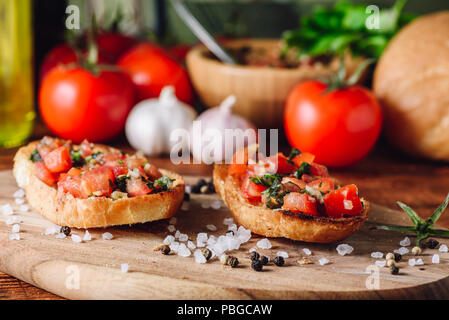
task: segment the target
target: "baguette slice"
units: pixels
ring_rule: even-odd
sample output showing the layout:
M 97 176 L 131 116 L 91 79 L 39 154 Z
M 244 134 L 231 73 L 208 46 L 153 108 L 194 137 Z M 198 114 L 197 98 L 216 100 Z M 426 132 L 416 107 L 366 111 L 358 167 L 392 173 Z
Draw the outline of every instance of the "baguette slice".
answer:
M 282 237 L 306 242 L 323 243 L 330 243 L 339 241 L 346 238 L 359 229 L 367 219 L 369 208 L 369 202 L 362 199 L 364 210 L 361 215 L 352 217 L 344 218 L 315 217 L 310 215 L 300 214 L 279 210 L 272 210 L 262 206 L 253 205 L 248 202 L 241 196 L 239 179 L 228 174 L 228 165 L 221 164 L 214 166 L 213 179 L 216 190 L 228 207 L 236 223 L 250 229 L 254 233 L 268 237 Z
M 26 190 L 26 197 L 30 205 L 38 212 L 52 222 L 58 225 L 79 228 L 92 228 L 141 223 L 170 218 L 175 214 L 183 202 L 185 183 L 181 176 L 173 172 L 161 169 L 162 174 L 174 180 L 173 188 L 164 192 L 129 198 L 114 200 L 104 197 L 84 199 L 75 198 L 69 194 L 58 192 L 57 188 L 48 186 L 34 175 L 34 163 L 28 159 L 39 142 L 32 142 L 26 146 L 19 149 L 15 156 L 13 173 L 19 186 Z M 113 147 L 95 145 L 104 150 L 113 150 Z

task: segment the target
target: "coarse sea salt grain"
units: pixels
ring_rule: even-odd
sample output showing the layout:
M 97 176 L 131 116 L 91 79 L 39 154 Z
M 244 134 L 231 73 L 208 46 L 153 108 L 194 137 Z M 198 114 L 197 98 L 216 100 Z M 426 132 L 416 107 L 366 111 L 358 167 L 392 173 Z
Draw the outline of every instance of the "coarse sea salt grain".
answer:
M 448 252 L 448 248 L 447 245 L 443 244 L 441 246 L 440 244 L 439 251 L 442 252 L 446 252 L 444 253 Z
M 2 210 L 2 214 L 6 216 L 12 215 L 14 213 L 12 208 L 10 204 L 6 204 L 1 207 Z
M 170 235 L 169 235 L 165 237 L 163 241 L 163 243 L 168 245 L 169 244 L 173 243 L 175 240 L 174 236 Z
M 206 227 L 208 230 L 213 231 L 217 231 L 217 227 L 216 226 L 212 224 L 208 224 Z
M 398 253 L 399 254 L 404 255 L 408 253 L 409 253 L 409 249 L 405 247 L 400 247 L 402 248 L 396 249 L 395 248 L 394 253 Z
M 325 265 L 329 263 L 329 260 L 326 258 L 320 258 L 318 261 L 320 265 Z
M 258 245 L 256 246 L 262 249 L 270 249 L 272 246 L 270 241 L 266 238 L 259 240 L 256 245 Z
M 185 188 L 185 193 L 190 194 L 191 192 L 191 186 L 190 185 L 186 185 Z
M 14 192 L 13 197 L 16 198 L 23 198 L 25 196 L 25 192 L 24 189 L 18 189 L 18 190 Z
M 71 237 L 72 241 L 76 243 L 80 243 L 82 242 L 82 238 L 78 235 L 72 234 Z
M 204 255 L 201 250 L 198 249 L 194 251 L 194 256 L 195 262 L 201 264 L 205 264 L 207 261 Z
M 22 198 L 15 198 L 15 202 L 17 205 L 21 205 L 24 204 L 25 200 Z
M 405 237 L 404 239 L 399 242 L 400 246 L 404 247 L 409 246 L 410 246 L 411 242 L 409 238 L 410 237 Z
M 181 234 L 181 233 L 178 229 L 175 233 L 175 235 L 174 235 L 177 240 Z
M 193 250 L 194 249 L 196 249 L 196 245 L 191 241 L 189 240 L 187 243 L 187 247 Z
M 182 234 L 182 232 L 179 236 L 178 240 L 181 242 L 185 242 L 188 241 L 188 235 L 186 234 Z
M 91 235 L 88 230 L 86 230 L 83 238 L 84 241 L 91 241 L 92 239 Z
M 206 243 L 199 241 L 197 241 L 196 246 L 199 248 L 205 247 L 206 245 Z
M 13 233 L 9 235 L 9 240 L 20 240 L 20 234 L 16 233 Z
M 424 263 L 422 259 L 420 257 L 418 260 L 417 258 L 415 265 L 424 265 Z
M 176 241 L 172 242 L 169 246 L 171 251 L 175 252 L 175 253 L 177 252 L 180 245 L 179 242 Z
M 6 220 L 6 224 L 9 225 L 15 224 L 17 223 L 21 223 L 21 221 L 19 217 L 15 216 L 12 216 Z
M 376 262 L 375 260 L 375 265 L 379 267 L 385 267 L 386 263 L 386 260 L 377 260 Z
M 224 218 L 223 221 L 223 225 L 225 225 L 229 226 L 233 224 L 234 224 L 234 219 L 232 218 Z
M 113 239 L 113 235 L 111 233 L 107 232 L 106 232 L 102 234 L 102 238 L 105 240 L 109 240 Z
M 371 255 L 372 258 L 379 259 L 383 257 L 383 253 L 381 252 L 372 252 Z
M 212 202 L 210 206 L 211 206 L 212 209 L 217 210 L 221 208 L 221 202 L 220 200 L 216 200 Z
M 53 235 L 57 233 L 58 233 L 58 232 L 60 228 L 55 226 L 50 226 L 52 227 L 47 227 L 44 233 L 46 235 Z
M 411 266 L 415 266 L 416 264 L 416 259 L 412 258 L 408 260 L 408 264 Z
M 203 242 L 203 243 L 207 242 L 208 238 L 208 237 L 207 233 L 201 232 L 202 233 L 198 233 L 197 236 L 197 242 Z
M 305 248 L 302 250 L 307 256 L 308 254 L 308 256 L 312 254 L 311 250 L 307 248 Z
M 129 269 L 129 265 L 127 263 L 123 263 L 122 265 L 121 263 L 121 272 L 123 273 L 127 273 Z
M 278 251 L 277 254 L 277 256 L 279 256 L 283 258 L 288 258 L 289 256 L 287 252 L 283 251 Z
M 351 246 L 347 244 L 339 244 L 336 249 L 338 253 L 338 254 L 343 256 L 347 254 L 351 254 L 353 252 L 354 248 Z
M 21 212 L 28 212 L 30 207 L 29 206 L 29 205 L 24 204 L 20 206 L 19 209 Z
M 66 237 L 67 236 L 63 233 L 59 232 L 55 237 L 57 239 L 65 239 Z
M 176 217 L 172 217 L 171 219 L 170 217 L 169 224 L 171 225 L 175 225 L 177 222 L 177 218 Z
M 18 224 L 14 224 L 12 227 L 11 233 L 12 231 L 12 233 L 16 233 L 20 232 L 20 225 Z
M 172 233 L 176 231 L 176 229 L 174 225 L 168 225 L 168 228 L 167 226 L 168 231 Z
M 191 251 L 188 249 L 184 243 L 181 243 L 178 248 L 177 253 L 179 256 L 184 257 L 189 257 L 191 255 Z
M 249 250 L 250 254 L 251 252 L 255 252 L 257 250 L 254 248 L 250 248 Z
M 440 262 L 440 256 L 438 254 L 434 254 L 432 257 L 432 263 L 435 264 L 439 264 Z

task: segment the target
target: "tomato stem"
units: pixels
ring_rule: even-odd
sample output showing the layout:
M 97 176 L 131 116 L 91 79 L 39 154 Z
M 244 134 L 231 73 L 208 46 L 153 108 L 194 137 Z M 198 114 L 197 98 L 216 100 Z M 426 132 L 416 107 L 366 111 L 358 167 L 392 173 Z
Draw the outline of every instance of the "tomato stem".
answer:
M 98 47 L 96 43 L 97 27 L 96 17 L 94 13 L 92 16 L 92 24 L 88 31 L 87 38 L 88 36 L 88 50 L 86 68 L 94 72 L 95 72 L 98 61 Z

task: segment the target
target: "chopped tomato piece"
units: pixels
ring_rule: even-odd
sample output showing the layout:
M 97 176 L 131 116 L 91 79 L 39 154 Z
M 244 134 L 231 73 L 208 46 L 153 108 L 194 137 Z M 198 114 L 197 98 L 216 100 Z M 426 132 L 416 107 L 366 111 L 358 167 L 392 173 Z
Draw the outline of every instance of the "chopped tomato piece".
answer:
M 110 167 L 102 166 L 86 171 L 82 176 L 82 186 L 84 194 L 88 196 L 94 195 L 97 196 L 108 196 L 112 193 L 113 185 L 115 179 L 113 171 Z
M 303 174 L 302 176 L 302 180 L 307 183 L 309 183 L 313 181 L 313 177 L 307 174 Z
M 316 189 L 319 191 L 326 193 L 327 193 L 334 190 L 334 184 L 331 178 L 321 178 L 312 181 L 307 184 L 307 185 Z
M 328 171 L 326 167 L 322 165 L 314 163 L 311 164 L 311 169 L 310 171 L 311 175 L 321 177 L 327 177 L 329 176 Z
M 81 143 L 80 147 L 80 151 L 82 156 L 85 158 L 93 154 L 93 150 L 90 143 L 86 140 L 85 140 Z
M 125 165 L 116 165 L 112 166 L 108 165 L 108 167 L 112 169 L 113 171 L 114 176 L 117 177 L 121 175 L 124 175 L 128 173 L 128 167 Z
M 67 148 L 62 146 L 55 149 L 49 153 L 43 158 L 45 165 L 48 169 L 50 171 L 54 173 L 59 173 L 68 171 L 72 167 L 72 163 L 69 152 Z
M 331 217 L 341 217 L 344 215 L 354 216 L 360 214 L 363 209 L 360 199 L 358 195 L 358 188 L 354 185 L 348 185 L 331 192 L 324 197 L 324 203 L 326 210 L 326 214 Z
M 146 183 L 139 178 L 132 178 L 127 181 L 127 190 L 128 194 L 132 197 L 145 195 L 150 193 L 153 189 L 149 188 Z
M 305 214 L 314 216 L 318 216 L 318 213 L 316 199 L 304 193 L 292 192 L 284 196 L 284 203 L 282 207 L 283 210 L 299 213 L 300 212 Z
M 59 181 L 58 182 L 58 189 L 63 191 L 65 193 L 69 193 L 75 197 L 78 198 L 87 198 L 90 194 L 86 194 L 85 190 L 83 188 L 82 179 L 80 175 L 70 175 L 70 171 L 69 174 L 62 174 Z
M 57 174 L 50 172 L 43 162 L 36 162 L 35 165 L 35 173 L 38 178 L 45 183 L 50 186 L 52 186 L 56 182 L 58 177 Z
M 295 166 L 299 168 L 303 162 L 305 162 L 311 164 L 312 164 L 315 158 L 316 157 L 312 154 L 310 153 L 304 152 L 294 157 L 292 160 L 295 165 Z
M 144 158 L 130 158 L 126 159 L 127 166 L 130 168 L 136 168 L 143 167 L 147 162 L 148 164 L 148 160 Z
M 253 158 L 253 157 L 257 151 L 257 145 L 253 145 L 248 147 L 237 150 L 234 155 L 233 159 L 228 169 L 228 174 L 233 175 L 241 175 L 245 174 L 248 168 L 248 163 L 249 159 Z
M 46 136 L 40 141 L 40 142 L 37 147 L 37 149 L 41 157 L 43 158 L 52 151 L 57 148 L 61 146 L 62 144 L 60 140 Z
M 161 178 L 162 176 L 162 174 L 157 167 L 149 163 L 148 163 L 144 165 L 144 170 L 147 175 L 151 178 L 155 180 Z
M 293 192 L 298 192 L 300 191 L 306 187 L 306 183 L 302 180 L 300 180 L 294 177 L 288 176 L 287 177 L 283 177 L 281 182 L 285 190 L 287 190 Z
M 245 198 L 249 200 L 256 201 L 260 201 L 261 199 L 262 194 L 261 193 L 267 188 L 262 185 L 258 184 L 257 184 L 250 180 L 250 176 L 248 174 L 244 179 L 242 185 L 242 193 Z
M 83 170 L 73 167 L 67 172 L 68 175 L 73 176 L 79 176 L 83 171 Z

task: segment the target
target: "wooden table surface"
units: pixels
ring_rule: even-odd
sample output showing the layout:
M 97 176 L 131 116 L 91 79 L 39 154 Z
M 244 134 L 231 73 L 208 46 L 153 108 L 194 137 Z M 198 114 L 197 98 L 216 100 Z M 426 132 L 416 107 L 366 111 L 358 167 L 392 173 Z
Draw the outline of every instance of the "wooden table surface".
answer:
M 444 199 L 449 190 L 449 164 L 432 162 L 413 158 L 400 154 L 392 148 L 381 142 L 379 146 L 363 161 L 349 168 L 331 170 L 331 173 L 344 183 L 354 183 L 359 186 L 361 194 L 370 201 L 382 205 L 392 208 L 396 207 L 396 201 L 401 201 L 409 205 L 424 216 L 428 216 Z M 50 293 L 30 285 L 22 281 L 0 272 L 0 299 L 62 299 Z M 207 175 L 211 173 L 212 168 L 205 165 L 183 165 L 175 166 L 166 158 L 156 158 L 152 161 L 158 166 L 174 170 L 181 174 L 190 175 Z M 17 149 L 0 149 L 0 170 L 7 170 L 12 168 L 12 159 Z M 442 226 L 449 228 L 449 214 L 445 213 L 440 220 Z M 112 144 L 129 150 L 123 138 Z M 35 138 L 42 136 L 46 132 L 41 128 L 37 128 Z

